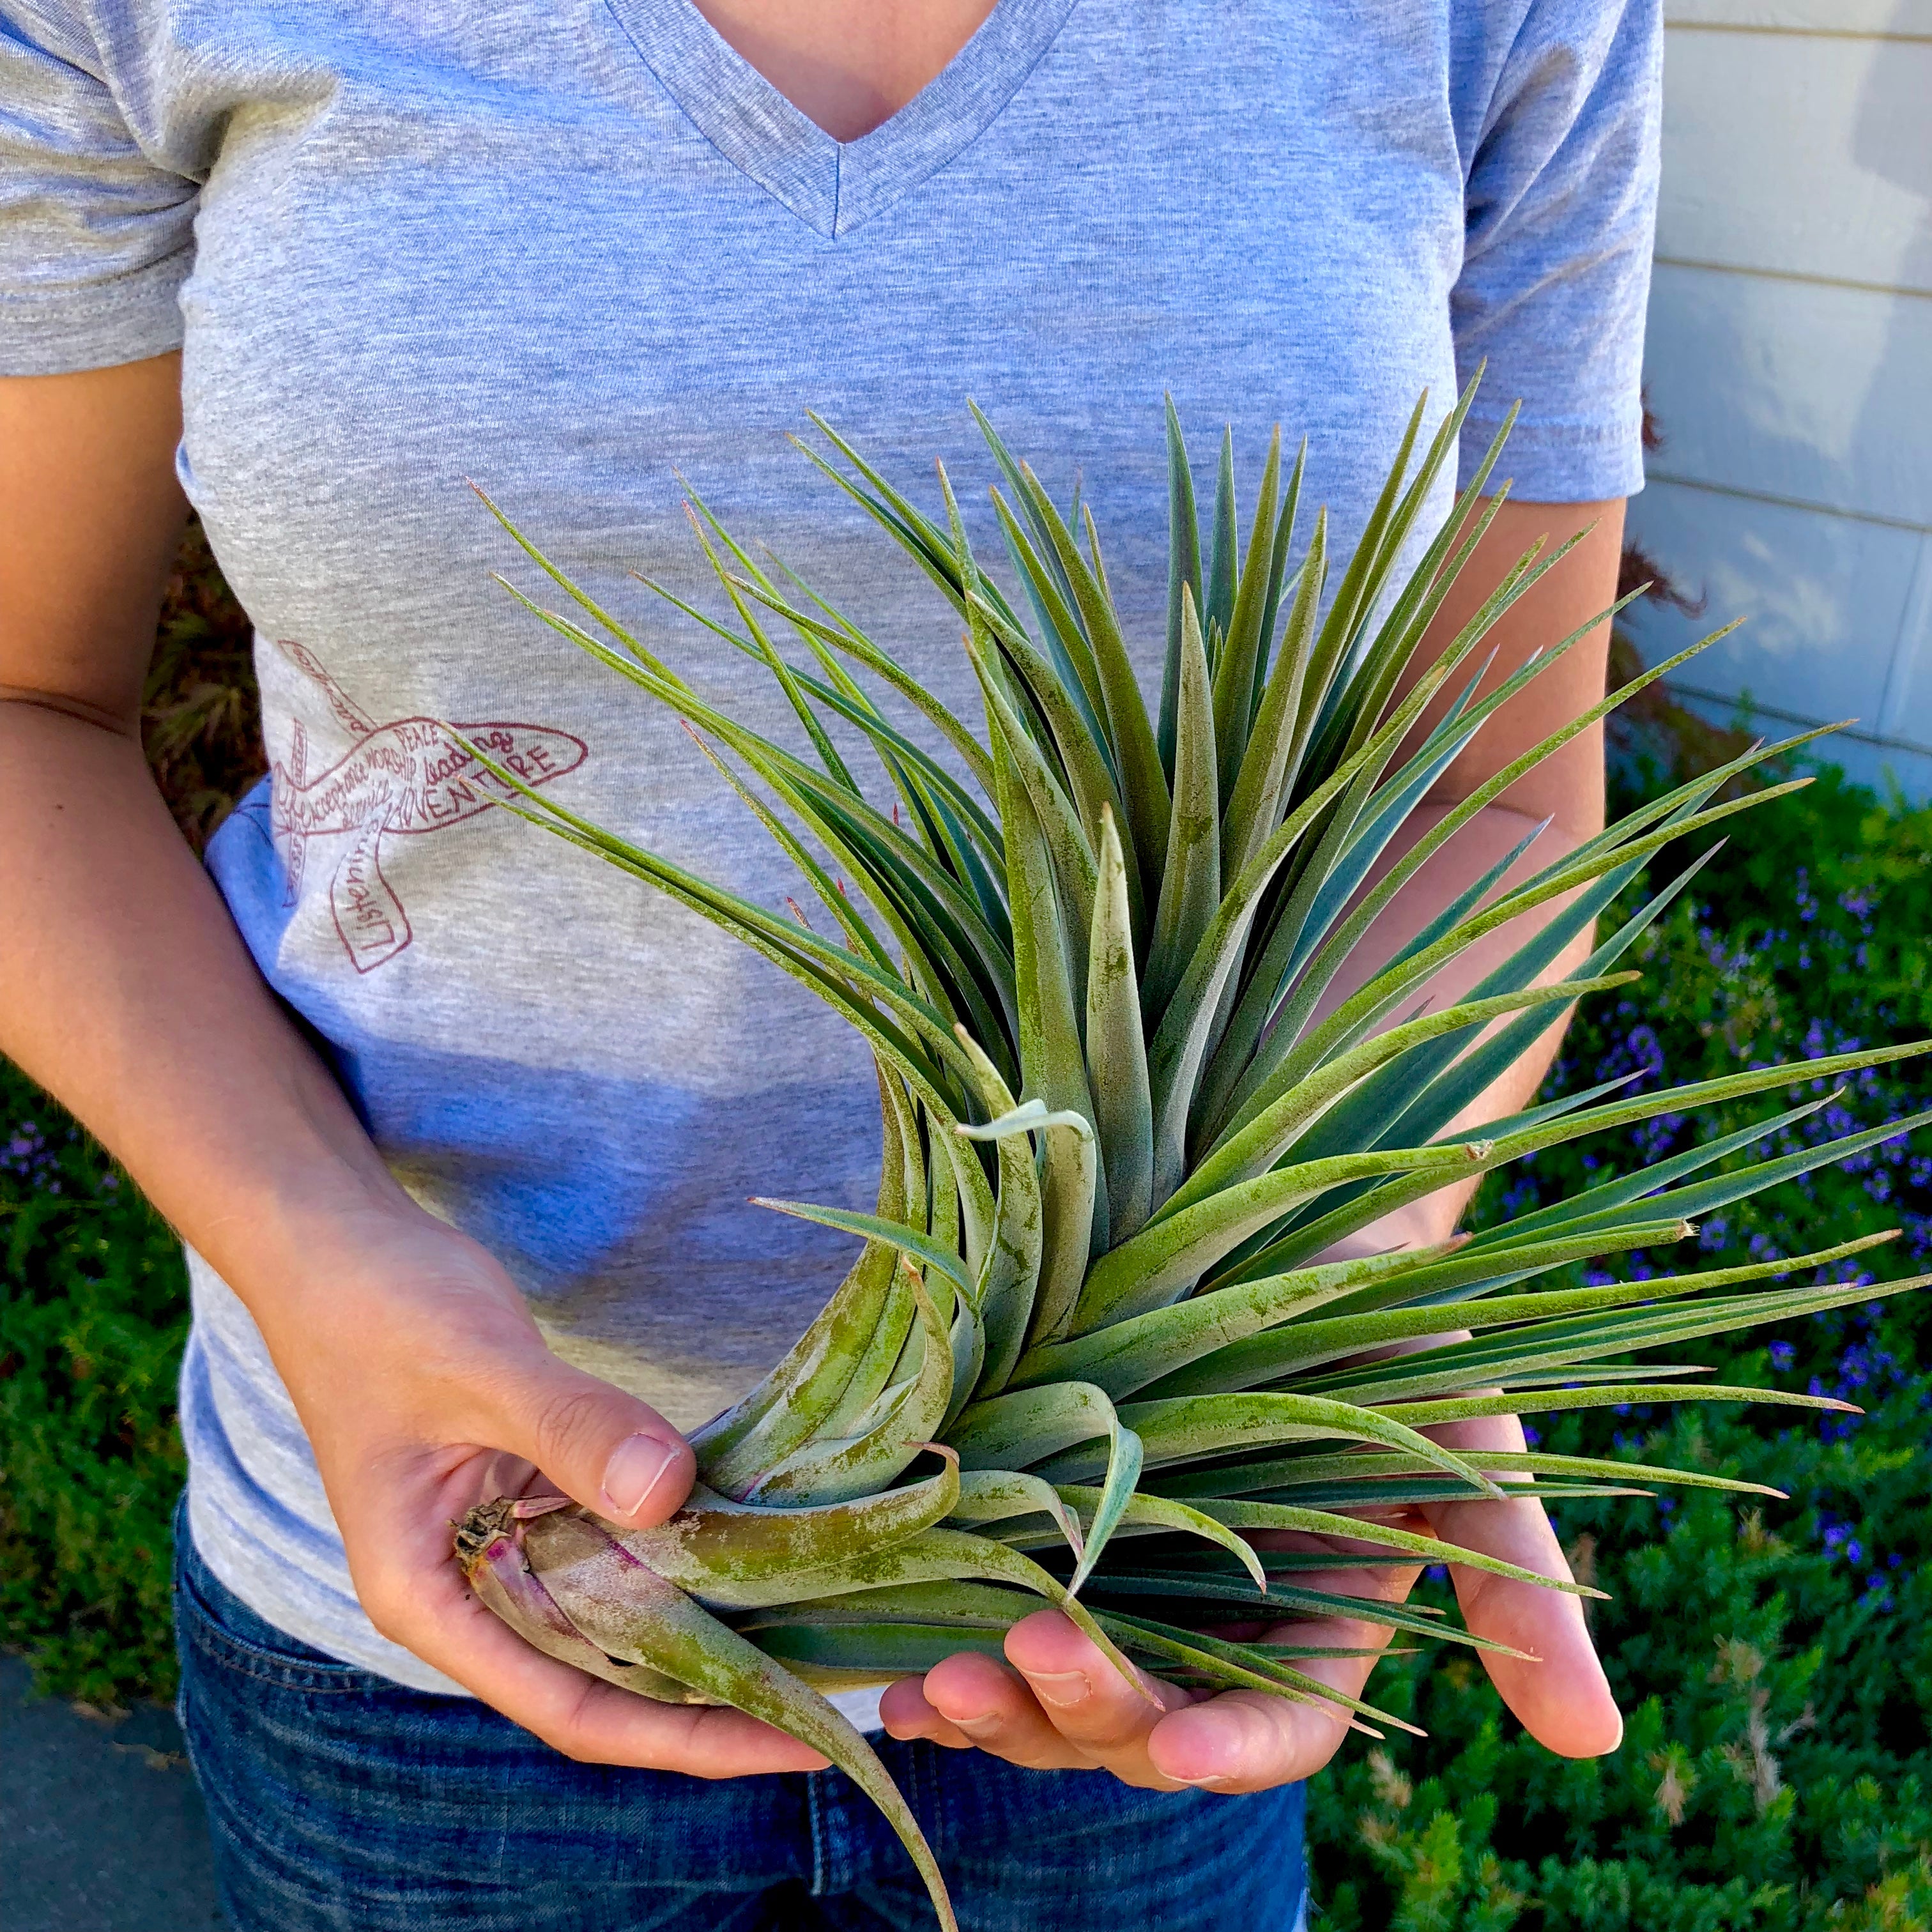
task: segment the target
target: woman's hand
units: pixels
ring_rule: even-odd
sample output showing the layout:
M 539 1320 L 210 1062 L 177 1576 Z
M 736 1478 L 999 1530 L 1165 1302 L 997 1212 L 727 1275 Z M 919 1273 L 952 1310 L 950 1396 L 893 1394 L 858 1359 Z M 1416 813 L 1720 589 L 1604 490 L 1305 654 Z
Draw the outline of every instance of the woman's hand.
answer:
M 1064 1614 L 1049 1610 L 1015 1625 L 1004 1645 L 1009 1668 L 976 1653 L 952 1656 L 920 1679 L 903 1679 L 886 1691 L 881 1712 L 891 1735 L 962 1748 L 974 1745 L 1033 1768 L 1107 1768 L 1130 1784 L 1160 1789 L 1198 1786 L 1234 1794 L 1306 1779 L 1326 1764 L 1346 1737 L 1350 1716 L 1341 1706 L 1257 1692 L 1189 1693 L 1142 1674 L 1150 1705 Z M 1450 1571 L 1466 1627 L 1527 1656 L 1478 1652 L 1505 1702 L 1533 1736 L 1560 1756 L 1587 1758 L 1616 1749 L 1623 1726 L 1574 1595 L 1453 1564 Z M 1379 1520 L 1568 1582 L 1572 1574 L 1542 1504 L 1521 1498 L 1373 1512 Z M 1429 1196 L 1357 1234 L 1323 1258 L 1436 1244 L 1451 1233 L 1462 1196 Z M 1324 1619 L 1241 1632 L 1281 1642 L 1378 1652 L 1394 1634 L 1389 1627 L 1353 1619 Z M 1299 1586 L 1390 1603 L 1405 1600 L 1421 1571 L 1417 1565 L 1299 1574 Z M 1426 1434 L 1480 1462 L 1480 1451 L 1524 1449 L 1521 1422 L 1508 1415 L 1432 1428 Z M 1377 1658 L 1372 1655 L 1298 1661 L 1297 1668 L 1348 1696 L 1360 1697 Z M 1342 1539 L 1268 1532 L 1251 1538 L 1259 1547 L 1373 1555 L 1377 1546 Z
M 1048 1610 L 1016 1624 L 1006 1640 L 1006 1666 L 978 1654 L 952 1656 L 920 1679 L 904 1678 L 886 1691 L 881 1714 L 892 1736 L 985 1750 L 1029 1768 L 1108 1769 L 1129 1784 L 1160 1790 L 1196 1786 L 1231 1793 L 1253 1791 L 1306 1778 L 1324 1766 L 1344 1739 L 1350 1719 L 1341 1706 L 1257 1692 L 1190 1693 L 1142 1676 L 1155 1704 L 1135 1692 L 1106 1657 L 1060 1612 Z M 1454 1565 L 1450 1572 L 1468 1629 L 1528 1654 L 1526 1658 L 1478 1652 L 1505 1702 L 1538 1742 L 1564 1757 L 1597 1756 L 1617 1748 L 1623 1727 L 1574 1596 Z M 1541 1504 L 1522 1499 L 1430 1506 L 1417 1522 L 1392 1511 L 1387 1519 L 1566 1581 L 1571 1574 Z M 1287 1624 L 1252 1634 L 1278 1642 L 1378 1651 L 1393 1634 L 1387 1625 L 1341 1619 Z M 1406 1598 L 1420 1570 L 1413 1565 L 1298 1575 L 1298 1586 L 1395 1604 Z M 1348 1696 L 1360 1696 L 1376 1659 L 1372 1656 L 1300 1660 L 1296 1667 Z M 1520 1423 L 1508 1417 L 1431 1432 L 1466 1450 L 1523 1446 Z M 1253 1539 L 1264 1546 L 1373 1554 L 1374 1545 L 1272 1533 Z
M 716 1776 L 817 1767 L 824 1760 L 775 1731 L 731 1711 L 658 1706 L 571 1670 L 532 1648 L 470 1597 L 452 1556 L 452 1523 L 472 1504 L 542 1480 L 618 1522 L 656 1523 L 684 1500 L 694 1466 L 688 1445 L 650 1408 L 551 1356 L 511 1282 L 484 1252 L 415 1205 L 388 1174 L 336 1082 L 264 985 L 208 878 L 176 831 L 142 757 L 140 704 L 163 580 L 185 513 L 172 460 L 180 430 L 178 356 L 75 375 L 0 380 L 0 1048 L 68 1104 L 124 1161 L 152 1202 L 238 1294 L 260 1325 L 311 1439 L 361 1598 L 384 1633 L 574 1758 Z
M 452 1526 L 471 1506 L 500 1495 L 561 1490 L 615 1523 L 641 1526 L 663 1522 L 684 1502 L 695 1472 L 692 1449 L 655 1410 L 552 1354 L 508 1276 L 476 1244 L 417 1210 L 384 1206 L 331 1232 L 312 1274 L 254 1300 L 270 1348 L 314 1447 L 360 1599 L 378 1630 L 566 1754 L 584 1761 L 673 1770 L 708 1778 L 821 1768 L 824 1758 L 763 1724 L 728 1708 L 658 1705 L 575 1671 L 531 1648 L 472 1595 L 452 1557 Z
M 1029 1768 L 1109 1770 L 1128 1784 L 1164 1790 L 1197 1786 L 1234 1794 L 1305 1779 L 1325 1764 L 1343 1739 L 1349 1720 L 1340 1706 L 1257 1692 L 1190 1693 L 1141 1673 L 1145 1696 L 1127 1685 L 1113 1664 L 1060 1612 L 1046 1610 L 1013 1626 L 1005 1642 L 1010 1668 L 976 1653 L 956 1654 L 920 1678 L 902 1679 L 885 1692 L 880 1709 L 888 1732 L 901 1740 L 921 1738 L 953 1748 L 979 1748 Z M 1274 1641 L 1380 1647 L 1390 1634 L 1385 1628 L 1352 1622 L 1277 1625 L 1264 1634 Z M 1340 1572 L 1298 1582 L 1388 1601 L 1405 1594 L 1414 1570 Z M 1297 1667 L 1350 1696 L 1359 1692 L 1372 1659 L 1335 1659 L 1299 1662 Z

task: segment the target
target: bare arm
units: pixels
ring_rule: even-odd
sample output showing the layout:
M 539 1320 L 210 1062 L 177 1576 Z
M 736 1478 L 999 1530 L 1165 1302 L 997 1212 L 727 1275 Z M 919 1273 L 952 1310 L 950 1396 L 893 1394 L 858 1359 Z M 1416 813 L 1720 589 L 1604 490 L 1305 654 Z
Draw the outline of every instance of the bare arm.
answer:
M 330 1077 L 281 1012 L 254 969 L 208 878 L 173 828 L 141 755 L 138 711 L 162 582 L 186 512 L 171 464 L 178 421 L 172 358 L 97 372 L 0 383 L 0 512 L 14 539 L 0 556 L 0 806 L 10 833 L 0 848 L 0 903 L 8 908 L 0 980 L 4 1046 L 11 1057 L 74 1108 L 131 1169 L 161 1211 L 230 1278 L 285 1271 L 319 1219 L 396 1212 L 406 1205 Z
M 1600 722 L 1588 728 L 1475 815 L 1396 895 L 1322 1003 L 1329 1012 L 1391 958 L 1453 898 L 1546 820 L 1546 826 L 1499 890 L 1546 868 L 1602 830 L 1606 820 L 1604 738 Z M 1478 695 L 1492 692 L 1537 651 L 1558 643 L 1614 601 L 1624 510 L 1620 502 L 1559 505 L 1504 503 L 1419 650 L 1405 682 L 1411 686 L 1456 634 L 1506 571 L 1540 538 L 1552 547 L 1587 530 L 1576 550 L 1505 614 L 1481 648 L 1496 651 Z M 1599 702 L 1605 692 L 1610 627 L 1604 624 L 1585 638 L 1502 709 L 1442 776 L 1396 836 L 1371 878 L 1378 880 L 1451 810 L 1509 764 Z M 1556 915 L 1565 898 L 1480 938 L 1427 982 L 1432 1005 L 1438 1010 L 1460 998 Z M 1400 1219 L 1357 1238 L 1364 1252 L 1393 1244 L 1432 1243 L 1449 1234 L 1478 1184 L 1472 1180 L 1424 1198 Z M 1459 1117 L 1458 1126 L 1504 1118 L 1532 1104 L 1562 1038 L 1558 1026 Z M 1553 982 L 1582 963 L 1594 943 L 1587 932 L 1570 943 L 1540 978 Z M 1450 701 L 1446 692 L 1425 712 L 1412 743 L 1439 721 Z
M 186 512 L 172 465 L 179 427 L 177 358 L 82 374 L 0 380 L 0 1047 L 71 1108 L 122 1160 L 160 1209 L 237 1292 L 258 1323 L 310 1437 L 362 1601 L 382 1630 L 573 1756 L 718 1775 L 815 1766 L 816 1755 L 737 1712 L 656 1706 L 545 1658 L 466 1597 L 449 1555 L 448 1524 L 472 1503 L 519 1487 L 540 1466 L 549 1484 L 620 1520 L 659 1522 L 682 1502 L 692 1478 L 690 1449 L 655 1412 L 550 1355 L 512 1284 L 484 1250 L 415 1205 L 392 1178 L 334 1079 L 261 980 L 212 884 L 179 836 L 147 772 L 139 740 L 139 702 L 162 582 Z

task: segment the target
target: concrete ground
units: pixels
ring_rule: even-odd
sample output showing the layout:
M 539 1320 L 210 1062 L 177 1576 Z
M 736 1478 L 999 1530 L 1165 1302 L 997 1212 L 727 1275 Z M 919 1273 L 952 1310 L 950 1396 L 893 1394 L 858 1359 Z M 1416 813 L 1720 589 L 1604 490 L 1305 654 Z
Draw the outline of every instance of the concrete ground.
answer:
M 26 1665 L 16 1657 L 0 1657 L 0 1925 L 8 1932 L 217 1932 L 226 1924 L 217 1904 L 202 1806 L 171 1714 L 149 1706 L 114 1722 L 86 1718 L 63 1702 L 34 1696 Z

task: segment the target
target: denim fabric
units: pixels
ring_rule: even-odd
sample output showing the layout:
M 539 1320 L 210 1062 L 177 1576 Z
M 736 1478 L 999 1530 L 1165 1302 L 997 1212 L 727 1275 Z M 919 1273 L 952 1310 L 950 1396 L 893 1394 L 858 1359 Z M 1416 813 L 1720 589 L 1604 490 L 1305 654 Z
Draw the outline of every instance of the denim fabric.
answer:
M 928 1932 L 934 1920 L 910 1862 L 868 1798 L 837 1771 L 723 1780 L 573 1763 L 480 1702 L 411 1690 L 311 1648 L 256 1616 L 207 1570 L 182 1523 L 177 1538 L 176 1616 L 182 1666 L 181 1720 L 207 1803 L 225 1906 L 238 1932 Z M 1030 1932 L 1102 1923 L 1109 1932 L 1298 1932 L 1304 1922 L 1303 1788 L 1240 1797 L 1137 1791 L 1105 1774 L 1028 1772 L 988 1756 L 877 1740 L 945 1870 L 964 1932 Z

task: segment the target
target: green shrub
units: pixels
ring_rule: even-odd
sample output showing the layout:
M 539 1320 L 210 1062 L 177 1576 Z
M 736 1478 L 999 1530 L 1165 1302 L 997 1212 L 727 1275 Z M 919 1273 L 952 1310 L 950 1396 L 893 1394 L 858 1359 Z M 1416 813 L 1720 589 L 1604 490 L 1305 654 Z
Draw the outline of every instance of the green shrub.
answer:
M 184 1473 L 175 1418 L 175 1386 L 187 1324 L 185 1273 L 178 1244 L 163 1222 L 70 1119 L 8 1064 L 0 1060 L 0 1256 L 4 1256 L 8 1293 L 0 1306 L 0 1638 L 29 1656 L 41 1688 L 100 1704 L 170 1694 L 174 1676 L 169 1604 L 170 1516 Z

